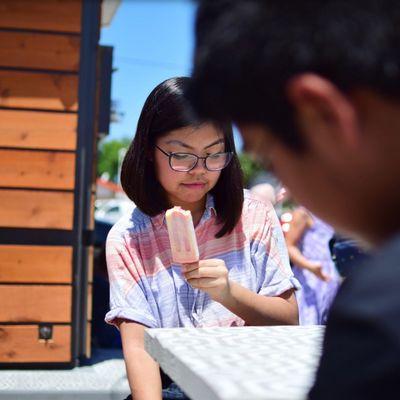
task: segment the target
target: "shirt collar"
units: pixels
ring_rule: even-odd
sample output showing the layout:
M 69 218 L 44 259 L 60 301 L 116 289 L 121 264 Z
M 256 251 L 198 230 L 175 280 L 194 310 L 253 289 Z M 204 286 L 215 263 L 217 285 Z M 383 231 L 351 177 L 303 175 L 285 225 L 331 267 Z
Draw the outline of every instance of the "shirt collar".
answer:
M 200 222 L 201 223 L 209 219 L 212 215 L 217 216 L 217 212 L 215 206 L 214 198 L 212 194 L 207 194 L 205 210 L 201 219 Z M 156 227 L 161 228 L 165 223 L 165 211 L 163 211 L 163 212 L 151 218 Z
M 211 212 L 213 212 L 215 216 L 217 216 L 217 212 L 215 206 L 214 196 L 210 194 L 207 194 L 206 204 L 206 208 L 205 210 L 206 214 L 208 212 L 211 217 Z

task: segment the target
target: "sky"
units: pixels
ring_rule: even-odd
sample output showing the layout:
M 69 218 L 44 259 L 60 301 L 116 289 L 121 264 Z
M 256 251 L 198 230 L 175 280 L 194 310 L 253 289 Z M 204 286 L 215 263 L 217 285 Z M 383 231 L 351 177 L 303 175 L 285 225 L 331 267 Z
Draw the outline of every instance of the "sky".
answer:
M 117 102 L 117 111 L 123 114 L 119 122 L 111 124 L 110 133 L 106 140 L 119 139 L 125 137 L 132 138 L 134 134 L 141 109 L 148 95 L 154 87 L 166 79 L 175 76 L 189 76 L 191 71 L 191 62 L 194 43 L 194 23 L 196 7 L 195 2 L 188 0 L 122 0 L 110 25 L 101 29 L 100 44 L 114 46 L 113 68 L 117 69 L 112 75 L 112 100 Z M 239 135 L 235 134 L 236 147 L 241 147 L 241 141 Z

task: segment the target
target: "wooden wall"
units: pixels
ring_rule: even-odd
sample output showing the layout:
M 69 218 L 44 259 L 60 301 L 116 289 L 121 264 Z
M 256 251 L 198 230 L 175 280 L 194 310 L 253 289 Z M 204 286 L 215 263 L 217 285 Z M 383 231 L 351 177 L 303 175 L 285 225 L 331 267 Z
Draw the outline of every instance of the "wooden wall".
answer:
M 39 243 L 34 238 L 37 232 L 67 232 L 73 235 L 76 208 L 76 180 L 78 151 L 79 86 L 82 0 L 1 0 L 0 5 L 0 228 L 5 238 L 9 229 L 18 230 L 26 238 L 15 243 L 0 244 L 0 363 L 71 362 L 72 332 L 73 328 L 74 240 L 67 244 Z M 53 325 L 53 334 L 51 340 L 39 340 L 39 324 Z

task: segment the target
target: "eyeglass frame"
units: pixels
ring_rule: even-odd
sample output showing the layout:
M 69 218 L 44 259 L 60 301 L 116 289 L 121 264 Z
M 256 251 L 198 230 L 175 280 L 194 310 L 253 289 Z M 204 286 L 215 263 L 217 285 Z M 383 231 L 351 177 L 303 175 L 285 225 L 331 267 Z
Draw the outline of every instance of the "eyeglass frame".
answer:
M 197 154 L 182 152 L 171 152 L 169 153 L 165 151 L 157 145 L 154 146 L 169 158 L 169 165 L 172 170 L 178 172 L 188 172 L 194 169 L 198 164 L 199 160 L 204 160 L 204 166 L 206 170 L 212 172 L 216 172 L 221 171 L 228 166 L 232 159 L 234 154 L 233 152 L 225 152 L 227 151 L 212 154 L 205 156 L 207 157 L 202 157 L 195 155 Z M 190 155 L 196 157 L 196 161 L 193 166 L 190 169 L 186 170 L 178 170 L 173 168 L 172 165 L 172 161 L 171 163 L 172 158 L 175 154 L 186 155 Z M 207 166 L 207 159 L 216 154 L 226 154 L 229 156 L 229 160 L 226 162 L 225 166 L 220 169 L 209 169 Z

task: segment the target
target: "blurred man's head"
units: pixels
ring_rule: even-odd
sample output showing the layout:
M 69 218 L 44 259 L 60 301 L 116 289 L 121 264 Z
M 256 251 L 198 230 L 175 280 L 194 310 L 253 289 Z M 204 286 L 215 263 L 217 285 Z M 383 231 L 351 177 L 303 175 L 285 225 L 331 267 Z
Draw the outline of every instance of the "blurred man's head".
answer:
M 210 0 L 201 2 L 196 23 L 196 47 L 194 71 L 194 83 L 188 94 L 200 116 L 219 120 L 232 119 L 239 127 L 243 136 L 246 150 L 256 153 L 267 163 L 271 161 L 276 172 L 297 200 L 340 229 L 353 232 L 372 242 L 378 242 L 400 228 L 399 218 L 392 215 L 400 200 L 400 184 L 399 180 L 400 154 L 400 5 L 394 0 L 323 0 L 286 1 L 244 0 Z

